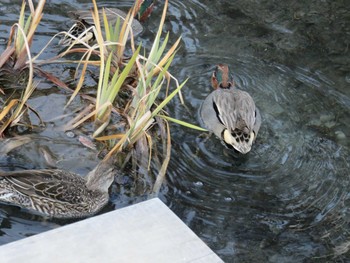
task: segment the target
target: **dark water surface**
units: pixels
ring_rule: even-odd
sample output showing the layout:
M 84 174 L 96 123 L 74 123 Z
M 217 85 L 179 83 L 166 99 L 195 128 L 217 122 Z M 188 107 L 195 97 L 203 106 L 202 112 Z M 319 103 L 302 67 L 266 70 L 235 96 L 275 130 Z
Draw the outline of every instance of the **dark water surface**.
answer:
M 237 85 L 251 94 L 260 110 L 263 120 L 256 144 L 247 156 L 238 156 L 222 146 L 214 136 L 207 138 L 198 132 L 172 124 L 173 152 L 168 171 L 168 179 L 160 196 L 178 216 L 226 262 L 350 262 L 350 185 L 349 181 L 350 159 L 350 51 L 350 5 L 345 1 L 236 1 L 187 1 L 173 0 L 170 5 L 165 28 L 170 31 L 172 43 L 181 35 L 181 46 L 174 63 L 172 72 L 180 81 L 191 77 L 183 92 L 186 108 L 176 99 L 167 110 L 172 116 L 198 125 L 198 110 L 203 100 L 211 91 L 210 76 L 215 64 L 226 63 L 230 65 Z M 56 129 L 72 116 L 58 120 L 54 118 L 77 108 L 78 102 L 72 104 L 67 110 L 62 109 L 70 96 L 44 82 L 39 85 L 40 92 L 30 100 L 30 105 L 40 113 L 47 125 L 40 138 L 0 159 L 0 167 L 44 168 L 46 164 L 37 148 L 46 146 L 54 155 L 60 167 L 84 174 L 97 163 L 95 151 L 87 149 L 78 142 L 79 133 L 72 137 Z M 54 228 L 69 222 L 48 221 L 15 207 L 0 205 L 0 245 Z M 90 1 L 48 1 L 44 18 L 35 42 L 34 52 L 38 51 L 51 36 L 71 25 L 67 11 L 89 7 Z M 17 19 L 21 1 L 0 4 L 0 50 L 4 49 L 10 27 Z M 145 26 L 145 31 L 139 39 L 148 47 L 156 31 L 163 4 L 159 1 L 158 6 Z M 123 192 L 112 197 L 112 203 L 106 210 L 122 207 L 147 198 Z M 69 69 L 55 65 L 49 70 L 67 81 L 71 80 Z M 133 1 L 116 1 L 121 9 L 130 7 Z M 100 6 L 116 6 L 115 1 L 101 1 Z M 52 47 L 44 57 L 54 54 L 60 48 Z

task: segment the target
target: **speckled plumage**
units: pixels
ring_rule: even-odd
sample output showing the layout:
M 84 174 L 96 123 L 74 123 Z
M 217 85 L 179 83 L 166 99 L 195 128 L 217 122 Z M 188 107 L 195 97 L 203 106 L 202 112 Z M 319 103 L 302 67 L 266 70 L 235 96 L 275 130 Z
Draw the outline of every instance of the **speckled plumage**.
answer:
M 76 19 L 76 23 L 69 29 L 68 33 L 76 37 L 81 37 L 81 41 L 87 43 L 95 40 L 94 32 L 92 30 L 86 33 L 85 30 L 95 25 L 91 10 L 79 10 L 71 12 L 72 16 Z M 143 27 L 139 21 L 144 21 L 150 14 L 156 1 L 154 0 L 146 0 L 139 3 L 140 4 L 136 9 L 138 9 L 137 14 L 134 16 L 138 19 L 133 19 L 131 25 L 133 37 L 139 34 L 143 31 Z M 100 24 L 103 25 L 104 24 L 103 15 L 103 9 L 110 25 L 114 26 L 119 18 L 120 20 L 120 29 L 127 16 L 125 12 L 119 9 L 115 8 L 104 8 L 99 11 Z M 65 36 L 59 43 L 66 46 L 72 44 L 72 40 L 69 36 Z
M 200 115 L 205 127 L 211 131 L 223 141 L 227 144 L 230 145 L 238 151 L 244 154 L 250 151 L 252 144 L 255 140 L 261 125 L 261 118 L 259 110 L 256 107 L 254 101 L 250 95 L 246 92 L 236 88 L 233 81 L 229 81 L 229 73 L 227 65 L 219 64 L 212 77 L 212 84 L 215 90 L 203 101 L 200 112 Z
M 76 174 L 67 171 L 55 169 L 29 170 L 6 172 L 0 171 L 0 201 L 20 206 L 37 212 L 44 215 L 57 218 L 74 218 L 91 216 L 103 208 L 107 203 L 109 198 L 108 189 L 114 179 L 113 167 L 109 163 L 101 162 L 96 168 L 87 175 L 86 179 Z

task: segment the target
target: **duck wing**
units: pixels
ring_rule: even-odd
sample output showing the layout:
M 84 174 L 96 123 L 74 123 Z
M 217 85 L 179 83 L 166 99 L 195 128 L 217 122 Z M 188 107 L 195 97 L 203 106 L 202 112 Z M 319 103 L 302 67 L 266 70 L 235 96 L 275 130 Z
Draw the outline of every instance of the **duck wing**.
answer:
M 234 91 L 223 89 L 218 89 L 213 97 L 214 108 L 217 112 L 217 116 L 221 123 L 229 130 L 242 129 L 245 127 L 252 131 L 256 120 L 255 113 L 256 109 L 254 101 L 251 97 L 247 92 L 236 89 Z
M 213 105 L 217 115 L 217 117 L 221 123 L 226 128 L 222 135 L 223 139 L 226 143 L 231 145 L 240 152 L 245 153 L 249 152 L 253 141 L 255 140 L 260 124 L 256 125 L 257 121 L 257 110 L 254 102 L 251 96 L 247 92 L 236 89 L 217 89 L 213 98 Z
M 120 18 L 120 25 L 122 25 L 127 16 L 127 14 L 123 11 L 119 9 L 115 8 L 104 8 L 109 24 L 110 22 L 114 27 L 114 25 L 117 21 L 118 18 Z M 91 10 L 78 10 L 72 13 L 75 18 L 76 19 L 88 25 L 94 25 L 94 21 L 92 15 Z M 143 27 L 139 21 L 135 19 L 133 19 L 131 27 L 132 27 L 134 36 L 135 35 L 137 35 L 143 31 Z M 99 15 L 101 26 L 104 22 L 103 17 L 103 9 L 99 9 Z
M 61 170 L 55 170 L 46 169 L 42 170 L 29 170 L 6 172 L 0 172 L 0 178 L 3 177 L 7 182 L 11 183 L 12 188 L 21 194 L 33 198 L 49 199 L 61 202 L 76 203 L 80 201 L 78 196 L 83 196 L 78 192 L 84 191 L 85 187 L 85 180 L 81 177 L 75 174 Z
M 111 22 L 115 23 L 119 17 L 122 23 L 124 21 L 127 15 L 125 12 L 116 8 L 104 8 L 106 15 L 109 20 L 109 22 Z M 92 15 L 92 10 L 78 10 L 71 13 L 74 17 L 75 19 L 80 20 L 90 25 L 94 25 L 94 21 Z M 99 12 L 100 22 L 104 23 L 103 22 L 103 9 L 100 9 Z

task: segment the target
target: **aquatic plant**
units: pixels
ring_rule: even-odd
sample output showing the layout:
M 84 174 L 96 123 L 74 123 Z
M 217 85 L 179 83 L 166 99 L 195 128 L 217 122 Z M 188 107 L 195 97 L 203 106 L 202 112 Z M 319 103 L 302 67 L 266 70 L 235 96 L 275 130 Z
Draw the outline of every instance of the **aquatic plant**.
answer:
M 30 58 L 29 52 L 32 41 L 37 27 L 40 22 L 43 15 L 43 8 L 45 4 L 46 0 L 39 0 L 39 1 L 35 9 L 32 0 L 28 0 L 28 4 L 31 12 L 30 14 L 26 19 L 25 12 L 26 2 L 23 0 L 20 14 L 18 23 L 14 24 L 11 29 L 10 37 L 9 38 L 7 47 L 4 52 L 0 56 L 0 67 L 1 71 L 13 69 L 14 70 L 20 70 L 27 66 L 27 59 Z
M 64 126 L 64 130 L 72 130 L 90 120 L 94 122 L 93 138 L 105 144 L 109 150 L 106 159 L 116 154 L 126 157 L 121 161 L 125 164 L 132 160 L 133 167 L 143 167 L 139 170 L 147 171 L 151 169 L 151 160 L 157 160 L 159 173 L 153 188 L 154 193 L 158 191 L 165 174 L 170 157 L 171 149 L 171 136 L 168 121 L 172 121 L 191 128 L 203 129 L 170 117 L 163 108 L 178 94 L 183 103 L 181 90 L 187 81 L 180 83 L 169 70 L 180 42 L 180 37 L 168 50 L 169 33 L 164 36 L 162 34 L 167 9 L 168 1 L 164 1 L 164 7 L 156 36 L 149 52 L 141 45 L 135 47 L 132 25 L 134 17 L 141 5 L 142 0 L 135 0 L 135 4 L 122 22 L 119 18 L 113 25 L 108 19 L 105 10 L 99 11 L 95 0 L 92 1 L 93 7 L 91 15 L 94 23 L 93 27 L 85 29 L 79 36 L 75 36 L 68 32 L 61 32 L 54 36 L 40 52 L 33 58 L 30 53 L 30 46 L 36 28 L 42 16 L 42 12 L 45 1 L 40 0 L 35 10 L 32 1 L 28 0 L 31 13 L 26 21 L 24 16 L 25 2 L 23 4 L 16 34 L 12 28 L 9 45 L 0 58 L 0 65 L 4 68 L 14 70 L 27 68 L 29 72 L 27 86 L 23 91 L 21 99 L 9 99 L 4 105 L 0 114 L 0 135 L 9 127 L 20 123 L 20 119 L 28 108 L 36 114 L 26 103 L 38 83 L 33 83 L 34 71 L 38 72 L 43 76 L 61 86 L 66 87 L 64 83 L 39 67 L 46 63 L 77 63 L 77 84 L 67 104 L 68 105 L 79 95 L 88 101 L 86 107 Z M 55 37 L 62 34 L 73 39 L 72 43 L 62 52 L 53 58 L 40 61 L 38 58 Z M 82 87 L 87 76 L 89 67 L 94 67 L 100 72 L 95 96 L 84 94 Z M 96 43 L 85 43 L 84 38 L 92 31 Z M 81 60 L 69 60 L 68 55 L 81 53 Z M 159 148 L 163 149 L 159 155 Z
M 169 38 L 169 33 L 162 40 L 162 33 L 168 4 L 168 0 L 164 2 L 164 7 L 158 30 L 150 51 L 148 55 L 146 50 L 141 52 L 142 46 L 135 47 L 131 26 L 132 20 L 141 1 L 137 0 L 133 8 L 129 13 L 121 27 L 119 19 L 114 26 L 109 24 L 106 14 L 102 11 L 103 19 L 103 26 L 100 22 L 99 12 L 95 1 L 93 1 L 94 7 L 92 14 L 94 25 L 94 34 L 97 42 L 93 46 L 86 43 L 78 52 L 85 50 L 81 63 L 83 65 L 77 87 L 69 102 L 80 92 L 88 65 L 98 65 L 100 74 L 94 108 L 86 109 L 64 128 L 72 130 L 91 118 L 95 121 L 95 129 L 93 137 L 100 141 L 106 142 L 110 149 L 108 156 L 125 151 L 134 153 L 125 158 L 131 158 L 144 168 L 143 170 L 149 170 L 152 154 L 159 145 L 154 138 L 160 136 L 164 149 L 161 157 L 163 161 L 157 177 L 158 181 L 155 185 L 154 192 L 158 191 L 165 173 L 167 165 L 170 159 L 171 139 L 168 120 L 176 122 L 191 128 L 200 128 L 172 118 L 168 116 L 164 109 L 171 99 L 178 94 L 183 100 L 180 92 L 186 81 L 181 83 L 170 73 L 169 69 L 175 55 L 180 42 L 180 38 L 166 51 Z M 118 115 L 119 126 L 122 126 L 117 133 L 110 130 L 111 126 L 115 126 L 113 115 Z M 99 63 L 90 59 L 93 54 L 99 56 Z M 130 49 L 132 53 L 128 58 L 124 53 Z M 120 97 L 120 91 L 125 91 L 128 95 Z M 67 50 L 73 50 L 72 44 Z M 176 88 L 170 90 L 174 83 Z M 131 43 L 128 50 L 127 43 Z
M 7 76 L 12 75 L 17 76 L 16 72 L 20 72 L 28 68 L 27 83 L 26 88 L 24 89 L 20 98 L 8 98 L 1 107 L 0 116 L 0 136 L 2 136 L 6 129 L 20 123 L 21 117 L 25 114 L 28 109 L 32 110 L 40 119 L 39 115 L 27 105 L 27 101 L 37 86 L 37 83 L 33 83 L 34 69 L 30 51 L 30 46 L 32 42 L 35 31 L 42 17 L 42 11 L 46 0 L 40 0 L 36 8 L 34 6 L 31 0 L 29 2 L 31 13 L 27 19 L 25 17 L 25 13 L 24 13 L 26 5 L 25 1 L 22 2 L 22 5 L 18 23 L 12 26 L 7 48 L 4 51 L 0 56 L 0 75 L 6 74 Z M 22 123 L 22 125 L 31 125 L 27 123 Z

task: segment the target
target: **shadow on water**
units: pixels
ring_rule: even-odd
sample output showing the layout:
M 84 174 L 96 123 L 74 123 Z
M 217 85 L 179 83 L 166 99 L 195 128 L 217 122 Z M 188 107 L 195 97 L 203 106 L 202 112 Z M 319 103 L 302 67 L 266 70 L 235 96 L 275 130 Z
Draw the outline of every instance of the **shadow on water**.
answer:
M 174 61 L 174 75 L 181 80 L 191 77 L 183 92 L 186 103 L 185 108 L 176 99 L 167 110 L 176 118 L 198 124 L 198 110 L 203 100 L 211 92 L 210 75 L 216 63 L 226 63 L 230 65 L 237 86 L 251 94 L 260 110 L 263 121 L 257 140 L 250 153 L 244 156 L 235 154 L 223 146 L 215 136 L 207 137 L 199 132 L 172 125 L 173 150 L 168 172 L 168 181 L 160 196 L 176 214 L 226 262 L 324 262 L 349 260 L 350 237 L 349 150 L 350 100 L 348 87 L 350 78 L 348 42 L 344 35 L 350 30 L 345 21 L 350 12 L 341 1 L 327 2 L 312 1 L 305 4 L 300 1 L 259 1 L 170 1 L 166 30 L 171 31 L 173 40 L 182 34 L 182 46 Z M 12 207 L 1 205 L 0 210 L 0 243 L 2 244 L 56 227 L 68 222 L 43 221 L 38 217 L 26 217 L 24 212 Z M 52 122 L 41 135 L 48 137 L 48 147 L 64 160 L 60 165 L 85 175 L 97 159 L 73 138 L 68 138 L 54 129 L 57 122 Z M 113 190 L 109 210 L 137 202 L 146 198 L 130 194 L 122 186 Z M 15 161 L 14 167 L 26 163 L 31 168 L 44 167 L 42 156 L 35 154 L 36 146 L 28 151 L 29 161 L 19 155 L 5 159 L 8 165 Z M 152 41 L 161 9 L 157 7 L 140 39 L 147 45 Z M 50 16 L 51 29 L 67 20 L 63 15 Z M 51 94 L 46 99 L 65 105 L 67 96 Z M 41 106 L 40 95 L 33 103 L 42 107 L 41 114 L 45 112 L 45 102 Z M 88 1 L 71 3 L 74 8 L 87 5 Z M 115 6 L 113 1 L 103 1 L 104 6 Z M 46 110 L 50 115 L 43 119 L 54 119 L 54 112 Z M 130 6 L 133 1 L 121 1 L 122 6 Z M 121 184 L 130 184 L 126 175 Z M 52 4 L 50 14 L 58 7 Z M 1 31 L 0 39 L 7 36 Z

